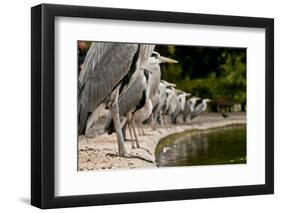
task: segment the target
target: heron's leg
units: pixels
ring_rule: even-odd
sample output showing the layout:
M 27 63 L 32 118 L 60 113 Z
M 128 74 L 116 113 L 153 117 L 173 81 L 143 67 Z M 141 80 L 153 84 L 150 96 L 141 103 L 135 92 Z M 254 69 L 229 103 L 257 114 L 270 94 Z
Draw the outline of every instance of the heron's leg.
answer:
M 159 117 L 160 127 L 163 128 L 164 126 L 163 116 L 161 115 L 159 115 Z
M 126 136 L 126 132 L 127 122 L 122 128 L 122 132 L 124 139 L 124 141 L 128 141 L 129 139 L 128 140 Z
M 167 132 L 168 130 L 168 126 L 166 122 L 166 119 L 164 115 L 162 115 L 162 121 L 163 127 L 164 127 Z
M 191 123 L 190 115 L 189 113 L 186 117 L 187 124 L 190 125 Z
M 86 134 L 88 132 L 90 128 L 92 128 L 97 121 L 98 121 L 100 113 L 102 112 L 103 109 L 104 111 L 105 105 L 104 103 L 101 103 L 94 112 L 92 112 L 87 121 L 86 128 L 86 132 L 85 130 Z
M 116 102 L 115 101 L 112 105 L 111 109 L 112 117 L 114 122 L 117 138 L 118 144 L 118 148 L 119 156 L 121 156 L 127 158 L 135 158 L 146 161 L 150 163 L 155 163 L 154 160 L 148 159 L 144 157 L 126 152 L 124 141 L 122 133 L 121 126 L 120 122 L 119 117 L 118 105 L 115 105 Z M 139 145 L 137 141 L 137 146 L 139 149 Z M 137 140 L 137 138 L 135 132 L 135 130 L 134 133 Z M 133 130 L 134 130 L 134 126 L 132 126 Z M 118 102 L 118 97 L 117 100 Z
M 128 126 L 130 137 L 132 141 L 134 140 L 132 132 L 131 125 L 128 124 Z
M 156 130 L 157 124 L 157 122 L 153 114 L 152 117 L 152 130 Z
M 188 117 L 185 113 L 182 117 L 183 122 L 185 125 L 188 120 Z
M 135 158 L 146 161 L 150 163 L 154 163 L 154 160 L 148 159 L 144 157 L 137 155 L 132 154 L 127 152 L 125 148 L 124 140 L 122 132 L 122 127 L 120 122 L 119 111 L 118 103 L 119 91 L 119 85 L 116 89 L 116 93 L 110 97 L 114 97 L 114 99 L 111 105 L 110 104 L 110 109 L 116 132 L 117 139 L 118 143 L 118 150 L 119 156 L 121 156 L 127 158 Z
M 132 116 L 131 123 L 131 124 L 136 141 L 136 144 L 137 148 L 141 148 L 140 147 L 137 136 L 135 128 L 134 121 L 133 117 Z
M 120 141 L 120 140 L 119 136 L 117 127 L 115 126 L 116 133 L 117 137 L 118 143 L 119 155 L 120 156 L 127 158 L 135 158 L 146 161 L 150 163 L 155 163 L 154 160 L 146 158 L 147 157 L 141 157 L 143 156 L 136 155 L 126 152 L 124 144 L 124 140 L 123 143 L 118 142 Z M 132 125 L 133 131 L 136 138 L 137 141 L 136 131 L 135 133 L 134 125 Z M 144 148 L 141 149 L 143 149 L 147 151 L 150 155 L 152 155 L 149 150 L 148 150 Z M 142 148 L 139 146 L 138 142 L 136 142 L 137 146 L 137 148 Z M 115 118 L 112 113 L 112 118 L 115 119 Z M 128 119 L 128 127 L 130 123 L 130 122 Z M 122 131 L 120 131 L 121 133 L 122 135 Z
M 122 128 L 122 132 L 124 140 L 124 141 L 128 141 L 130 139 L 126 139 L 126 131 L 127 123 L 127 119 L 123 117 L 122 118 L 121 116 L 120 121 Z
M 146 134 L 144 130 L 144 128 L 142 124 L 141 125 L 142 136 L 143 134 L 145 137 Z
M 155 122 L 156 128 L 161 128 L 162 126 L 162 121 L 159 115 L 156 115 L 155 118 Z
M 137 125 L 138 135 L 142 135 L 142 133 L 139 125 Z
M 132 148 L 136 148 L 135 147 L 134 141 L 135 141 L 133 137 L 131 125 L 131 120 L 128 120 L 128 127 L 129 131 L 132 144 Z
M 127 153 L 125 147 L 124 140 L 122 132 L 122 127 L 120 121 L 119 110 L 118 101 L 119 91 L 119 87 L 117 87 L 117 91 L 114 97 L 113 103 L 111 104 L 110 108 L 114 124 L 116 132 L 117 139 L 118 145 L 118 152 L 120 156 L 125 156 Z

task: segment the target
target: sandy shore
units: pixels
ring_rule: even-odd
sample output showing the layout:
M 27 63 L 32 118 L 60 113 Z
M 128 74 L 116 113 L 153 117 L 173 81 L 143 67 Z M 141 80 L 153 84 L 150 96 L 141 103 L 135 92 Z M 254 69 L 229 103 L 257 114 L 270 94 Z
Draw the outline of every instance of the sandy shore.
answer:
M 156 165 L 136 158 L 125 158 L 117 156 L 118 150 L 115 134 L 109 135 L 104 133 L 94 138 L 80 137 L 79 140 L 79 154 L 78 152 L 79 163 L 78 167 L 80 171 L 108 169 L 126 169 L 131 168 L 154 167 Z M 221 127 L 229 125 L 242 124 L 246 124 L 246 118 L 245 113 L 232 113 L 229 118 L 224 119 L 219 113 L 207 113 L 193 120 L 192 123 L 188 125 L 171 125 L 167 128 L 161 128 L 154 130 L 149 126 L 144 127 L 146 135 L 138 135 L 138 137 L 141 148 L 132 149 L 131 142 L 126 140 L 125 144 L 127 151 L 135 155 L 141 156 L 154 161 L 155 158 L 154 151 L 160 139 L 172 134 L 182 132 L 188 130 L 202 130 Z M 129 132 L 125 135 L 129 136 Z

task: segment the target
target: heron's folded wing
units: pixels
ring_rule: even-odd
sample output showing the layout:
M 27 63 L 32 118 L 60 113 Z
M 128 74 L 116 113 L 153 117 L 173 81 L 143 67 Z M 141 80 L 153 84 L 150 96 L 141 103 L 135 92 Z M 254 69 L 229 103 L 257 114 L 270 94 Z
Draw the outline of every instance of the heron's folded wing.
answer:
M 191 112 L 190 119 L 192 119 L 196 117 L 201 114 L 204 110 L 204 106 L 202 103 L 200 104 Z
M 87 63 L 87 58 L 90 59 L 88 64 L 85 64 L 82 70 L 78 81 L 79 85 L 78 90 L 79 96 L 79 100 L 84 107 L 90 112 L 94 111 L 99 104 L 106 98 L 119 83 L 123 79 L 130 69 L 135 55 L 138 49 L 138 45 L 136 44 L 105 43 L 98 42 L 92 44 L 89 50 L 90 55 L 88 54 L 85 61 Z
M 118 101 L 119 111 L 119 115 L 121 116 L 125 116 L 128 114 L 127 113 L 135 111 L 135 110 L 140 108 L 144 105 L 145 101 L 145 90 L 147 86 L 146 82 L 143 75 L 143 71 L 142 70 L 138 70 L 135 74 L 134 78 L 133 78 L 128 87 L 120 96 Z M 112 128 L 113 122 L 111 115 L 109 115 L 106 122 L 105 127 L 105 131 Z
M 78 79 L 78 110 L 79 128 L 79 132 L 83 132 L 83 130 L 86 124 L 88 115 L 96 109 L 98 105 L 108 97 L 112 91 L 121 81 L 124 78 L 131 68 L 134 58 L 138 50 L 138 44 L 107 43 L 97 42 L 92 44 L 88 52 L 82 69 Z

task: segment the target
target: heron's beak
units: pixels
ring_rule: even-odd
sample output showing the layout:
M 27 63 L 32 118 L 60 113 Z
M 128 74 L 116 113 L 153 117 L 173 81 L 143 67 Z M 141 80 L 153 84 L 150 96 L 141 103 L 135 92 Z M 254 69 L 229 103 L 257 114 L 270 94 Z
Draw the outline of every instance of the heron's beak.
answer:
M 187 97 L 191 96 L 191 93 L 185 93 L 185 97 Z
M 167 87 L 176 87 L 176 84 L 170 83 L 166 81 L 162 80 L 161 82 Z
M 180 95 L 184 93 L 183 91 L 179 90 L 174 88 L 174 90 L 176 94 L 176 95 Z
M 158 57 L 158 58 L 161 62 L 162 63 L 178 63 L 178 61 L 176 61 L 176 60 L 161 56 Z
M 171 88 L 175 88 L 176 86 L 176 84 L 170 83 L 169 82 L 166 86 Z

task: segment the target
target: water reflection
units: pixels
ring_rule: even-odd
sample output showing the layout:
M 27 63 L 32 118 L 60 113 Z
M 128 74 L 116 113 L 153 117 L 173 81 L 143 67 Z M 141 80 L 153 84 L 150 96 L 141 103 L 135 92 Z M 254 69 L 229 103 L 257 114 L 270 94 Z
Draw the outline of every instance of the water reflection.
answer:
M 156 159 L 157 165 L 161 167 L 166 166 L 177 166 L 200 165 L 225 164 L 229 164 L 246 163 L 246 126 L 238 126 L 234 127 L 227 127 L 214 130 L 210 131 L 201 131 L 193 134 L 187 133 L 183 133 L 170 136 L 166 138 L 157 145 L 156 152 Z

